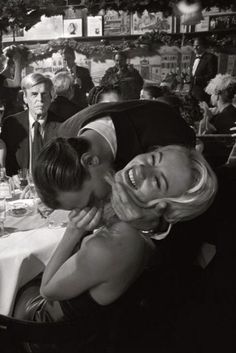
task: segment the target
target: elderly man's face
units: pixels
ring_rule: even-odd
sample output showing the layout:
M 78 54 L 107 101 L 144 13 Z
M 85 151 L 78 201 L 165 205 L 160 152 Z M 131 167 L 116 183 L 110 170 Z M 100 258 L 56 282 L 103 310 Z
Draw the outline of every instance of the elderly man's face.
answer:
M 36 119 L 41 119 L 46 117 L 49 107 L 51 103 L 51 93 L 49 88 L 46 83 L 41 83 L 39 84 L 34 86 L 26 90 L 24 97 L 25 102 L 28 106 L 30 112 L 32 116 Z

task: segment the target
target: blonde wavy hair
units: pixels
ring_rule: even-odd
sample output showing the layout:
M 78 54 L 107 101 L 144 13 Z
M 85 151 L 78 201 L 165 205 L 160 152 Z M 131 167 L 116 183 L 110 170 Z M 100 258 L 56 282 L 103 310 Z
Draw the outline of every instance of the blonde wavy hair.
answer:
M 212 94 L 218 95 L 224 93 L 226 93 L 230 101 L 231 100 L 232 100 L 234 95 L 236 92 L 236 77 L 233 76 L 227 73 L 228 74 L 218 74 L 212 79 L 210 81 L 205 89 L 206 93 L 210 95 L 214 95 Z
M 203 155 L 195 149 L 177 145 L 169 145 L 167 146 L 154 148 L 155 150 L 164 151 L 169 150 L 178 151 L 186 155 L 189 161 L 189 167 L 192 172 L 192 182 L 191 187 L 178 197 L 170 197 L 151 200 L 146 205 L 139 200 L 135 201 L 140 207 L 147 208 L 152 208 L 160 202 L 166 202 L 166 207 L 163 216 L 166 221 L 173 224 L 181 221 L 185 221 L 196 217 L 206 211 L 213 201 L 215 197 L 218 187 L 217 179 L 215 174 Z

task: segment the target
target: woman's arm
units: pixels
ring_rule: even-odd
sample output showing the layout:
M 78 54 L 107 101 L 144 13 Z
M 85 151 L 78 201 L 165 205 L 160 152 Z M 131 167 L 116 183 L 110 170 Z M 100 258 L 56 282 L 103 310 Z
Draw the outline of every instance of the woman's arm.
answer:
M 89 281 L 89 277 L 87 273 L 86 253 L 87 252 L 81 249 L 73 255 L 72 254 L 75 247 L 80 243 L 87 231 L 96 225 L 96 220 L 100 219 L 100 213 L 102 212 L 94 207 L 92 208 L 81 211 L 82 215 L 79 229 L 74 226 L 72 220 L 70 223 L 64 234 L 62 239 L 56 249 L 45 269 L 42 280 L 41 289 L 41 294 L 49 298 L 56 299 L 66 299 L 78 295 L 84 290 L 88 289 Z M 79 287 L 75 285 L 79 270 L 84 272 L 83 277 L 85 274 L 85 281 L 83 280 L 79 283 Z

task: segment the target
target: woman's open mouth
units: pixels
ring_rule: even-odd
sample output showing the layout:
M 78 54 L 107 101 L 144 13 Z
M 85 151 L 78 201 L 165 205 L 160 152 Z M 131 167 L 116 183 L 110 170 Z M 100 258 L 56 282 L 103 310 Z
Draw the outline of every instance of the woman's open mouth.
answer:
M 135 189 L 137 189 L 136 180 L 135 182 L 134 172 L 132 168 L 128 170 L 126 174 L 127 178 L 128 184 Z

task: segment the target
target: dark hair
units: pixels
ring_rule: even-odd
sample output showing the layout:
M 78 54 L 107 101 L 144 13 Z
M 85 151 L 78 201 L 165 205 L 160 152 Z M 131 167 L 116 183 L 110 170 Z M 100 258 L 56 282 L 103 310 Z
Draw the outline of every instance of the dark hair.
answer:
M 52 208 L 59 208 L 60 204 L 56 201 L 58 190 L 63 191 L 80 190 L 85 179 L 88 175 L 80 161 L 82 154 L 86 152 L 90 147 L 90 143 L 82 137 L 72 138 L 67 138 L 69 139 L 59 137 L 47 143 L 37 157 L 33 173 L 34 182 L 39 196 L 46 205 Z
M 115 56 L 118 55 L 121 57 L 124 57 L 122 58 L 127 59 L 127 54 L 123 51 L 118 51 L 114 52 L 113 58 L 115 59 Z
M 103 85 L 99 86 L 95 86 L 89 91 L 88 98 L 88 104 L 91 105 L 98 103 L 102 100 L 102 95 L 106 93 L 110 93 L 115 92 L 119 97 L 121 93 L 119 87 L 111 85 L 105 86 L 106 85 Z
M 149 95 L 153 98 L 157 98 L 163 95 L 163 92 L 161 88 L 157 86 L 153 85 L 146 85 L 148 86 L 144 86 L 143 89 L 144 90 L 149 93 Z
M 183 103 L 181 99 L 177 96 L 173 94 L 168 94 L 170 95 L 165 94 L 167 95 L 160 96 L 157 100 L 160 102 L 163 102 L 173 107 L 174 108 L 179 110 L 182 106 L 183 108 Z
M 75 54 L 74 49 L 69 46 L 67 46 L 63 48 L 62 52 L 65 56 L 67 54 L 73 56 L 75 59 Z
M 195 42 L 197 40 L 199 45 L 203 46 L 205 49 L 208 45 L 208 42 L 206 38 L 199 36 L 200 37 L 195 37 L 194 40 Z

